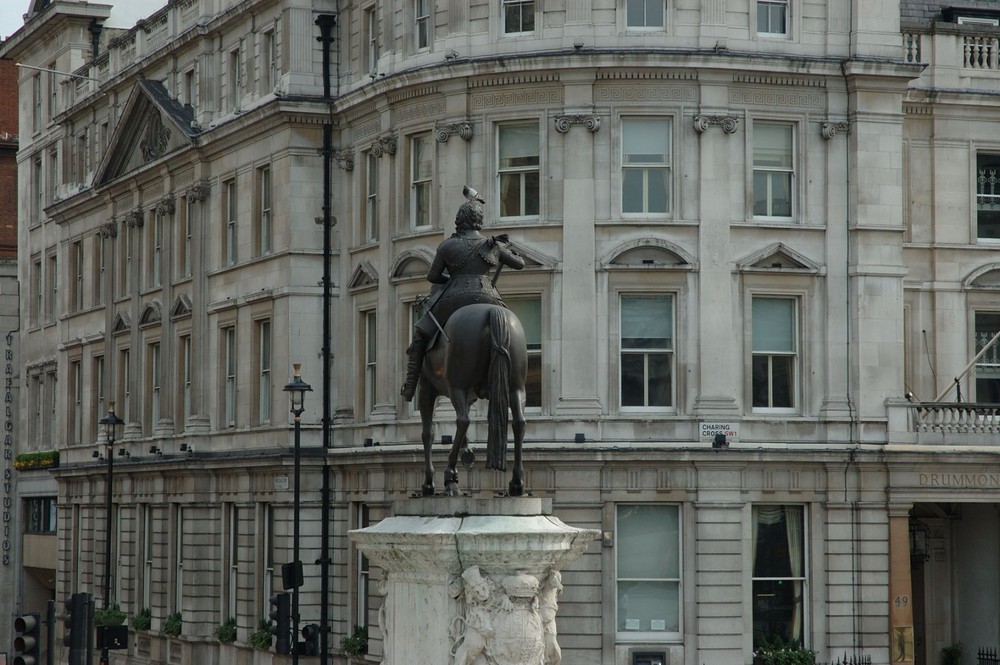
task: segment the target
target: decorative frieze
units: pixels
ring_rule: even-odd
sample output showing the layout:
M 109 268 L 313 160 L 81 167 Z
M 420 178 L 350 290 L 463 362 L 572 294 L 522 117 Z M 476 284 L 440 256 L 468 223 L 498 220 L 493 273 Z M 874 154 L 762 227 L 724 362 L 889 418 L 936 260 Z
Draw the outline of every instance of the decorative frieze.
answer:
M 157 109 L 148 113 L 143 137 L 140 141 L 140 149 L 142 153 L 144 162 L 148 163 L 162 156 L 166 152 L 171 131 L 163 125 L 161 114 Z
M 822 109 L 825 105 L 824 96 L 816 93 L 792 89 L 749 87 L 732 88 L 730 95 L 730 103 L 736 106 L 744 106 L 748 105 L 777 107 Z
M 554 119 L 556 130 L 560 133 L 567 133 L 573 125 L 583 125 L 592 133 L 598 132 L 601 124 L 600 117 L 594 114 L 571 114 L 569 115 L 557 115 Z
M 694 86 L 682 85 L 668 85 L 660 86 L 638 85 L 609 85 L 596 88 L 594 98 L 596 103 L 643 102 L 694 102 L 696 98 L 696 92 Z
M 472 96 L 471 103 L 472 108 L 476 110 L 486 110 L 500 107 L 523 106 L 530 106 L 550 104 L 559 104 L 562 100 L 561 89 L 546 87 L 533 88 L 529 87 L 513 89 L 499 90 L 482 93 L 477 93 Z
M 473 135 L 473 130 L 472 125 L 468 122 L 459 122 L 455 123 L 438 124 L 435 129 L 437 142 L 447 142 L 452 135 L 456 134 L 465 141 L 470 141 Z
M 693 125 L 696 132 L 701 134 L 708 130 L 709 127 L 715 125 L 721 127 L 725 133 L 730 134 L 735 133 L 738 127 L 738 117 L 731 115 L 696 115 L 693 119 Z

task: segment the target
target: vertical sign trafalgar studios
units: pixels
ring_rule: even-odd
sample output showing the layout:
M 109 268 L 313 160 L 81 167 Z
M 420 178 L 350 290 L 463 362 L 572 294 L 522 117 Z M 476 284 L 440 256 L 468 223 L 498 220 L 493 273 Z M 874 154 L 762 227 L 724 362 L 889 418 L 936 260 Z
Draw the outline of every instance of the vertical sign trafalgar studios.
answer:
M 14 357 L 13 344 L 14 337 L 13 333 L 8 333 L 6 337 L 5 362 L 5 414 L 3 423 L 4 433 L 3 458 L 3 521 L 2 562 L 5 567 L 10 565 L 12 509 L 12 470 L 13 448 L 13 400 L 12 396 L 14 371 L 13 366 Z

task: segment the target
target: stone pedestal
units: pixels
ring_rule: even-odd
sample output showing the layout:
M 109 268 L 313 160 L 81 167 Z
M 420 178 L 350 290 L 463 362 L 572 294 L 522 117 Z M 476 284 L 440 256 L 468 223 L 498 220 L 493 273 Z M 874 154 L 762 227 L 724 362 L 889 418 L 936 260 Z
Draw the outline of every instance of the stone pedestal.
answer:
M 430 497 L 394 503 L 394 515 L 376 525 L 348 533 L 364 554 L 385 571 L 384 586 L 385 601 L 379 613 L 384 640 L 383 665 L 434 663 L 444 665 L 480 665 L 487 662 L 483 652 L 488 651 L 496 665 L 558 665 L 561 659 L 555 633 L 555 615 L 561 586 L 561 569 L 579 557 L 600 532 L 570 527 L 551 515 L 551 500 L 530 497 L 486 499 Z

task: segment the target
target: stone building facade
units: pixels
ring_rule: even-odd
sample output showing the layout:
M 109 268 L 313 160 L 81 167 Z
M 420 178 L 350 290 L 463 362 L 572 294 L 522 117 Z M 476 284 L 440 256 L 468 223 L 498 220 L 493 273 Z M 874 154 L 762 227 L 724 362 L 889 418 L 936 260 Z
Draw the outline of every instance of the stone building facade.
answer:
M 325 0 L 175 0 L 128 31 L 106 28 L 104 5 L 39 0 L 0 54 L 41 69 L 20 69 L 19 231 L 24 450 L 59 450 L 60 466 L 45 476 L 58 509 L 55 597 L 88 590 L 101 602 L 108 567 L 113 600 L 131 615 L 150 608 L 152 629 L 133 635 L 130 663 L 286 662 L 248 649 L 291 554 L 292 432 L 281 387 L 297 361 L 311 386 L 303 421 L 301 622 L 328 627 L 325 662 L 346 662 L 339 641 L 357 625 L 370 628 L 369 662 L 381 654 L 379 575 L 348 543 L 347 530 L 378 521 L 422 484 L 419 415 L 397 395 L 415 306 L 437 244 L 448 235 L 466 183 L 484 195 L 486 233 L 506 233 L 528 266 L 500 276 L 499 289 L 526 326 L 530 350 L 527 462 L 529 491 L 552 500 L 560 520 L 604 534 L 564 575 L 558 627 L 564 662 L 585 665 L 750 663 L 766 643 L 800 643 L 826 661 L 869 654 L 875 663 L 934 663 L 945 645 L 998 646 L 1000 473 L 995 470 L 1000 269 L 996 225 L 998 33 L 995 9 L 867 0 L 508 0 L 368 2 Z M 467 492 L 484 497 L 503 490 L 506 479 L 479 466 L 461 476 Z M 110 447 L 98 422 L 113 401 L 125 424 Z M 113 456 L 113 520 L 105 518 L 107 456 Z M 212 631 L 235 618 L 236 643 L 219 644 Z M 160 634 L 175 612 L 184 622 L 179 638 Z M 482 409 L 470 428 L 473 443 L 486 438 Z M 450 433 L 448 408 L 440 408 L 437 433 Z

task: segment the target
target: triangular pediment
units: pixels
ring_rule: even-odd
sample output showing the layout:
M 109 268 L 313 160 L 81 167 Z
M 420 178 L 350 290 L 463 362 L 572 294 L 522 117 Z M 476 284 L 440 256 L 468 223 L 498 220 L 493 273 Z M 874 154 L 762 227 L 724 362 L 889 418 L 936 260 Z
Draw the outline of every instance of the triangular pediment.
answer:
M 190 317 L 192 313 L 192 306 L 190 298 L 187 294 L 183 294 L 178 295 L 170 311 L 170 316 L 173 320 Z
M 378 272 L 371 263 L 367 261 L 363 261 L 357 266 L 348 283 L 348 289 L 355 290 L 376 287 L 378 283 Z
M 522 245 L 515 241 L 511 241 L 508 248 L 522 257 L 525 263 L 525 269 L 541 269 L 550 270 L 555 268 L 558 262 L 555 258 L 528 246 Z
M 131 320 L 127 312 L 118 312 L 115 316 L 111 330 L 112 334 L 119 334 L 129 332 L 131 329 Z
M 121 118 L 109 142 L 109 147 L 99 165 L 95 181 L 98 186 L 108 183 L 126 174 L 136 171 L 166 155 L 189 146 L 197 132 L 192 126 L 194 119 L 192 110 L 171 97 L 164 86 L 158 81 L 142 79 L 136 83 L 123 109 Z
M 821 266 L 802 254 L 788 247 L 782 243 L 775 243 L 738 262 L 741 271 L 780 272 L 804 272 L 814 274 L 821 272 Z

